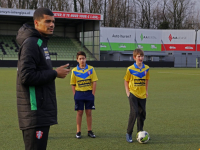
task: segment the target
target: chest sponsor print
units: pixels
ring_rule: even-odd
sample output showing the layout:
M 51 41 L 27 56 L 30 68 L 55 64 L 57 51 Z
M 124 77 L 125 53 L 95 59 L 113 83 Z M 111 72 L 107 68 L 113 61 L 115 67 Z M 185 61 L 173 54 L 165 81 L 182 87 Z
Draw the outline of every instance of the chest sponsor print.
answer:
M 91 86 L 91 79 L 86 79 L 88 80 L 81 80 L 77 81 L 78 86 L 81 87 Z
M 137 86 L 145 86 L 145 82 L 146 84 L 145 79 L 134 79 L 134 85 Z

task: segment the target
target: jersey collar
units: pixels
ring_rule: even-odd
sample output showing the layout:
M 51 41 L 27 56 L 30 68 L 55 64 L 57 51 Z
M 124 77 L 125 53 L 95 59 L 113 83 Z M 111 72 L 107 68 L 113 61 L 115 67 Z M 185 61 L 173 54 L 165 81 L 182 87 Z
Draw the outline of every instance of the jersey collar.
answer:
M 140 70 L 144 68 L 145 68 L 144 62 L 141 69 L 138 67 L 136 63 L 134 63 L 134 65 L 136 69 L 140 69 Z
M 77 66 L 77 70 L 84 70 L 88 69 L 88 66 L 87 63 L 84 69 L 82 69 L 79 67 L 79 63 Z

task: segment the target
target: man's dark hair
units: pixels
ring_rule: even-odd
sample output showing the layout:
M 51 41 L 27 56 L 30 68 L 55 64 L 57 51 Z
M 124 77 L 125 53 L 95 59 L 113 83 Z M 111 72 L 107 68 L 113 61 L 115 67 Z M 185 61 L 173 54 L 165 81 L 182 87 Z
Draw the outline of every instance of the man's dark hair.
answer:
M 36 9 L 33 16 L 33 20 L 38 20 L 38 21 L 42 19 L 43 19 L 44 15 L 54 16 L 53 12 L 47 8 L 38 8 L 40 9 Z
M 78 53 L 77 51 L 77 56 L 76 56 L 78 60 L 78 56 L 81 55 L 85 56 L 86 59 L 86 55 L 85 52 L 81 51 L 79 51 Z

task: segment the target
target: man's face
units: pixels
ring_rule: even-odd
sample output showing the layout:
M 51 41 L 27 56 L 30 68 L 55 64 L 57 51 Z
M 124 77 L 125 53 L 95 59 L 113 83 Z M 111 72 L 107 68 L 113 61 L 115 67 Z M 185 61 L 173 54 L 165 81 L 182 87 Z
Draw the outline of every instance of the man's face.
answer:
M 144 58 L 144 56 L 139 54 L 133 57 L 137 64 L 141 64 L 143 62 Z
M 55 21 L 54 16 L 44 15 L 43 14 L 43 19 L 39 20 L 40 21 L 36 20 L 34 21 L 35 27 L 43 36 L 52 35 L 54 30 L 55 25 Z
M 86 57 L 82 55 L 79 55 L 77 59 L 77 63 L 78 62 L 80 66 L 85 66 L 86 64 Z

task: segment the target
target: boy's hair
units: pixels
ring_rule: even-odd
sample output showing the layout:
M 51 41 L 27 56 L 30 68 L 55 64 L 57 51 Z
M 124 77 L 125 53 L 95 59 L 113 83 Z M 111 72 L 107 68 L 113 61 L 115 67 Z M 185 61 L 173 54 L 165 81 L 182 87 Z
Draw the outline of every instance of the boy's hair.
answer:
M 133 56 L 135 57 L 139 54 L 142 56 L 144 56 L 144 52 L 140 49 L 135 49 L 133 52 Z
M 86 55 L 85 52 L 81 51 L 80 51 L 78 52 L 77 53 L 76 59 L 77 58 L 78 60 L 78 56 L 81 55 L 85 56 L 86 59 Z
M 47 8 L 40 8 L 36 9 L 33 16 L 33 20 L 38 20 L 39 21 L 44 18 L 44 15 L 54 16 L 53 12 L 49 9 Z

